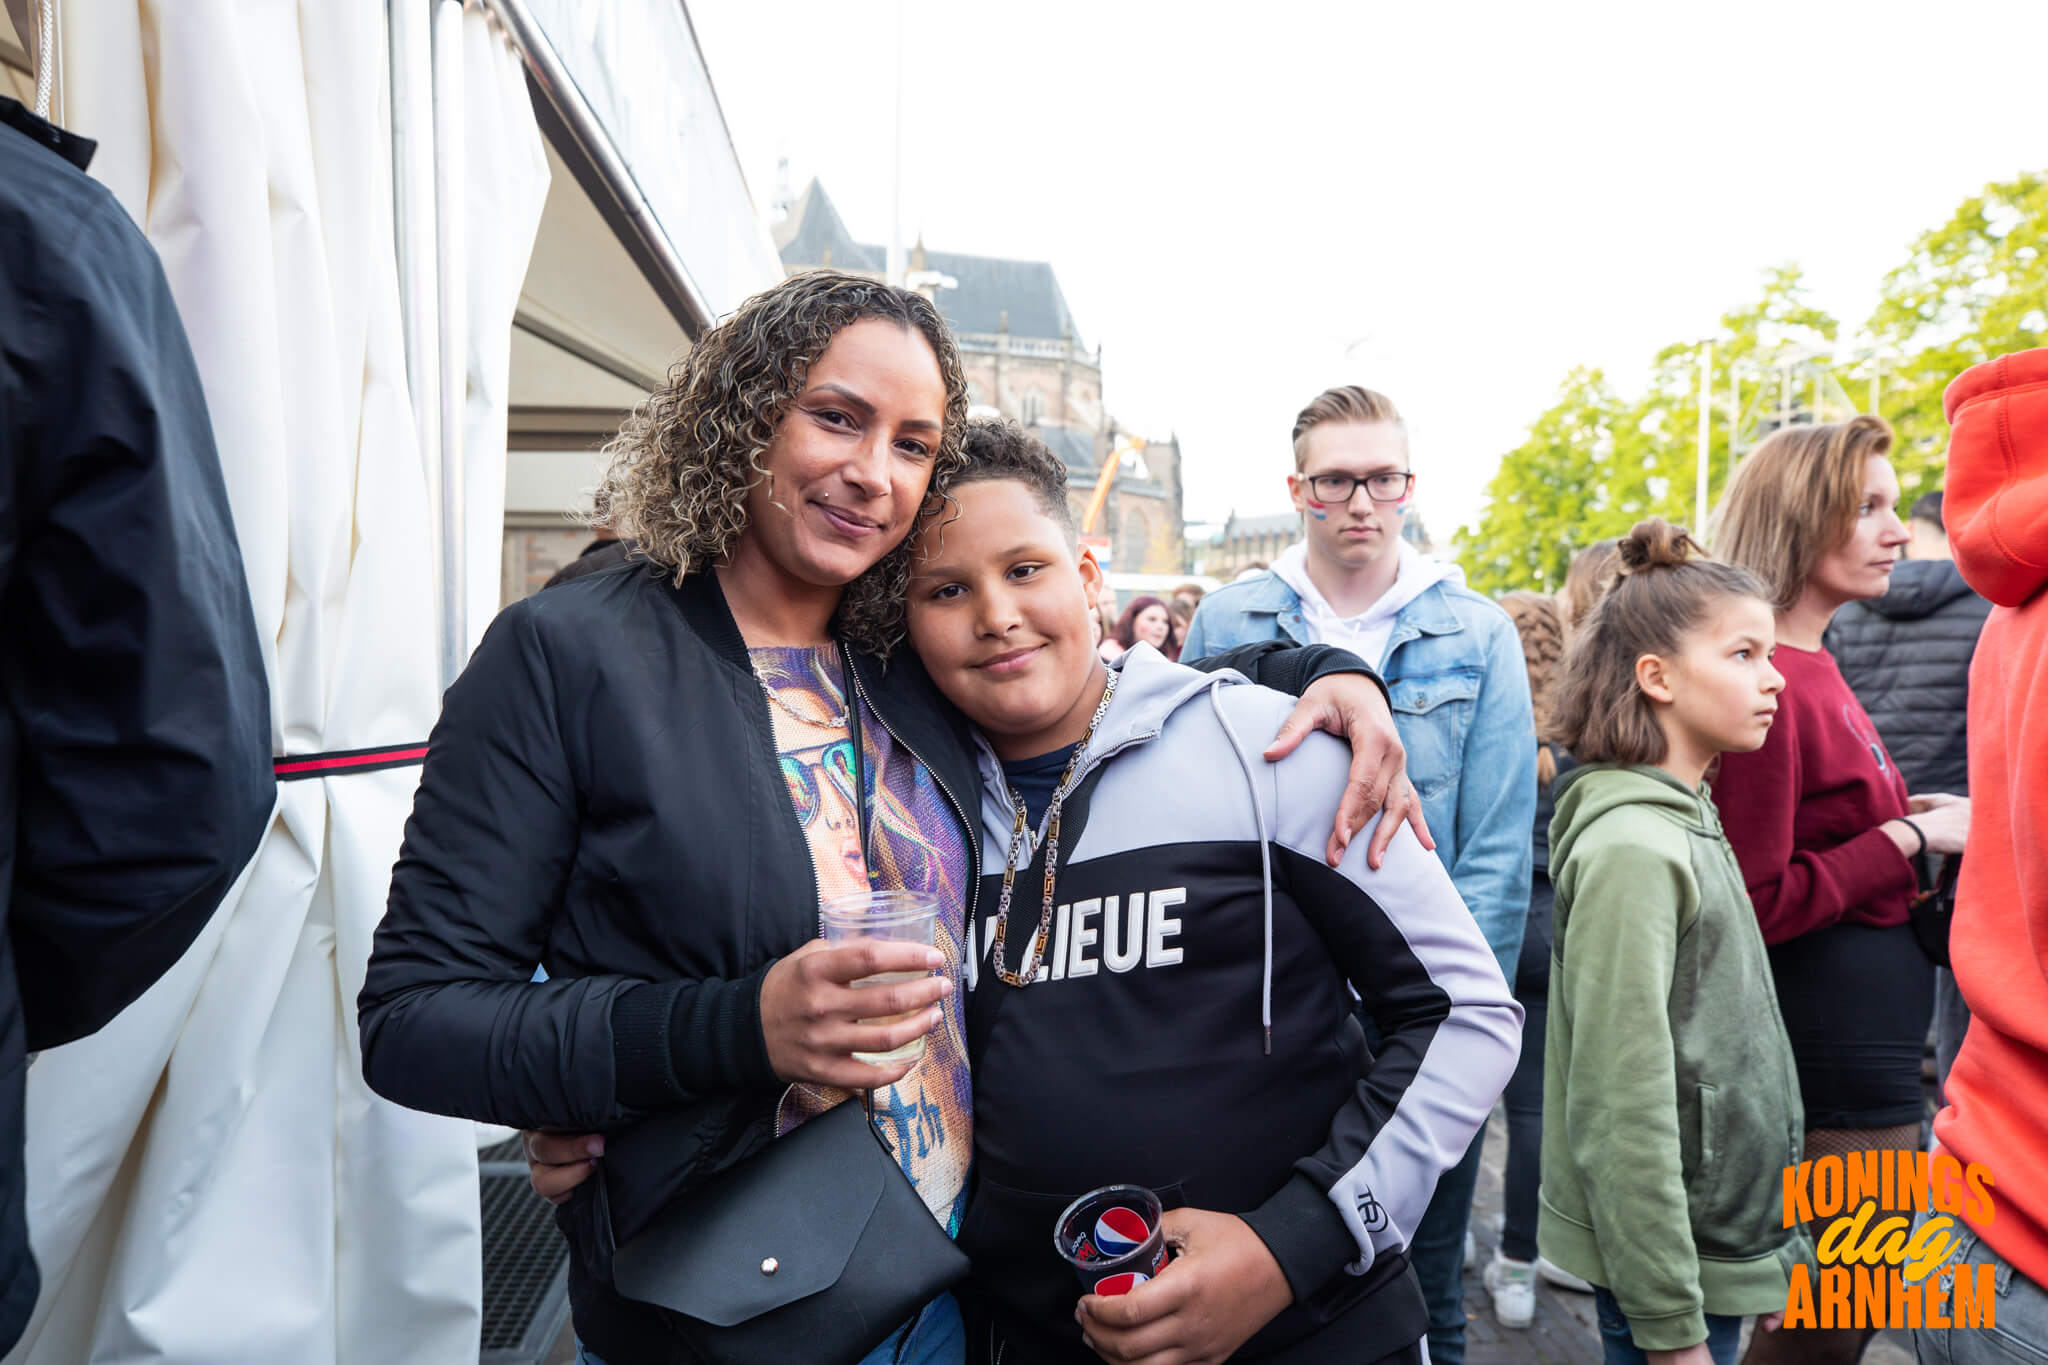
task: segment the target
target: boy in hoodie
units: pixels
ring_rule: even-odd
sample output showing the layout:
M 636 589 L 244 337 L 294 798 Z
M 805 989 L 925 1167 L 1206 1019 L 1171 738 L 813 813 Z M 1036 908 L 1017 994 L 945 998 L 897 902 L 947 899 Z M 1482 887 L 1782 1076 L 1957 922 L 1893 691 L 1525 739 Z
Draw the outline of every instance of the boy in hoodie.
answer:
M 1982 1163 L 1996 1177 L 1990 1209 L 1963 1202 L 1968 1230 L 1955 1261 L 1997 1265 L 1996 1323 L 1967 1329 L 1923 1329 L 1916 1334 L 1920 1360 L 1964 1364 L 2039 1358 L 2048 1347 L 2048 953 L 2048 806 L 2040 792 L 2048 764 L 2048 542 L 2048 348 L 2006 356 L 1968 370 L 1949 386 L 1943 402 L 1952 427 L 1946 490 L 1951 540 L 1964 578 L 1994 604 L 1978 642 L 1972 669 L 1969 708 L 1969 754 L 1973 813 L 1950 944 L 1954 975 L 1974 1015 L 1947 1082 L 1947 1105 L 1934 1120 L 1936 1148 L 1963 1163 Z
M 1189 627 L 1180 657 L 1191 661 L 1237 645 L 1282 638 L 1344 646 L 1379 668 L 1392 698 L 1395 720 L 1438 854 L 1509 980 L 1515 975 L 1531 887 L 1536 747 L 1528 682 L 1516 630 L 1498 606 L 1466 588 L 1457 568 L 1424 558 L 1402 535 L 1415 483 L 1404 421 L 1390 398 L 1360 386 L 1328 389 L 1301 411 L 1293 427 L 1294 472 L 1288 478 L 1289 495 L 1303 520 L 1304 540 L 1282 554 L 1271 569 L 1205 596 Z M 1414 1262 L 1430 1307 L 1432 1365 L 1464 1365 L 1462 1277 L 1482 1143 L 1478 1141 L 1443 1179 L 1413 1245 Z
M 975 1263 L 970 1352 L 1015 1365 L 1143 1356 L 1177 1348 L 1200 1360 L 1418 1360 L 1427 1317 L 1404 1252 L 1439 1174 L 1463 1154 L 1513 1069 L 1521 1017 L 1495 961 L 1441 865 L 1411 837 L 1397 838 L 1376 873 L 1358 853 L 1329 868 L 1317 819 L 1344 781 L 1342 748 L 1317 735 L 1275 766 L 1255 763 L 1241 736 L 1263 733 L 1285 701 L 1230 674 L 1200 675 L 1140 646 L 1113 672 L 1090 649 L 1086 611 L 1102 585 L 1095 561 L 1077 548 L 1061 462 L 1011 423 L 970 438 L 944 514 L 915 541 L 909 633 L 934 681 L 978 727 L 985 868 L 980 920 L 967 929 L 968 1046 L 977 1079 L 975 1181 L 959 1239 Z M 1068 1202 L 1095 1186 L 1128 1181 L 1160 1192 L 1175 1263 L 1122 1298 L 1085 1297 L 1050 1244 L 1053 1221 Z M 1366 1052 L 1347 983 L 1357 988 L 1384 1041 L 1376 1057 Z

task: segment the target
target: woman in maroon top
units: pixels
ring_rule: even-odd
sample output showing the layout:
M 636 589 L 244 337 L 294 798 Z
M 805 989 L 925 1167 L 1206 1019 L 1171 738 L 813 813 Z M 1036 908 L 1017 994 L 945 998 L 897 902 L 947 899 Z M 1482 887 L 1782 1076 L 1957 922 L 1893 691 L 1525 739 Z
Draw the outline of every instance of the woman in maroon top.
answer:
M 1762 749 L 1724 755 L 1713 793 L 1770 949 L 1779 1001 L 1798 1064 L 1807 1124 L 1806 1156 L 1918 1147 L 1921 1120 L 1920 1059 L 1932 1009 L 1932 969 L 1907 924 L 1920 855 L 1961 852 L 1970 820 L 1968 799 L 1945 794 L 1909 794 L 1871 722 L 1821 643 L 1823 632 L 1841 604 L 1882 595 L 1908 532 L 1895 511 L 1900 488 L 1888 458 L 1893 433 L 1881 418 L 1865 415 L 1841 424 L 1785 427 L 1768 438 L 1738 467 L 1719 512 L 1715 551 L 1757 575 L 1771 591 L 1777 619 L 1776 667 L 1787 678 L 1777 719 Z M 1855 1361 L 1871 1333 L 1850 1327 L 1757 1334 L 1744 1364 Z

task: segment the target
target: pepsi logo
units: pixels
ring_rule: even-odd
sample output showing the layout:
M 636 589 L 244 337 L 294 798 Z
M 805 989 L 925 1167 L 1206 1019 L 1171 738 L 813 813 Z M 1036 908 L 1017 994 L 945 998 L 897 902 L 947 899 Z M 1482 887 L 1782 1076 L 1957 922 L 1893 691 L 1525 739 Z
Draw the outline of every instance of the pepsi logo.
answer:
M 1103 1258 L 1113 1260 L 1136 1251 L 1150 1236 L 1152 1230 L 1142 1215 L 1129 1207 L 1117 1206 L 1104 1211 L 1097 1219 L 1094 1230 L 1094 1244 Z
M 1097 1282 L 1093 1292 L 1101 1296 L 1119 1296 L 1129 1292 L 1138 1285 L 1149 1282 L 1150 1276 L 1141 1272 L 1125 1272 L 1108 1276 Z

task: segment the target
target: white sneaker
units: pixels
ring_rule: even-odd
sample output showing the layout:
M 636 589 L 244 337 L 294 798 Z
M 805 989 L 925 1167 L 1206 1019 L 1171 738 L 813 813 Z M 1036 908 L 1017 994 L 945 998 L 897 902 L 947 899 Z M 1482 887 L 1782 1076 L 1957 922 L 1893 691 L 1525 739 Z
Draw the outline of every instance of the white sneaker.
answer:
M 1502 1328 L 1521 1330 L 1532 1326 L 1535 1308 L 1535 1267 L 1533 1263 L 1509 1260 L 1496 1254 L 1484 1271 L 1484 1283 L 1491 1300 L 1493 1314 Z
M 1535 1263 L 1536 1273 L 1546 1282 L 1558 1288 L 1579 1293 L 1593 1293 L 1593 1287 L 1589 1282 L 1565 1270 L 1539 1255 Z

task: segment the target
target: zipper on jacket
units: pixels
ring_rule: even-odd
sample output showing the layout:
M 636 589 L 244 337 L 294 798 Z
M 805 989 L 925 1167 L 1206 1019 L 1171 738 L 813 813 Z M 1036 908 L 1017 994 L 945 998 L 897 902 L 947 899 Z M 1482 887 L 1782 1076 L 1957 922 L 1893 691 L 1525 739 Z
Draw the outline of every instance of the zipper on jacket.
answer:
M 757 684 L 757 691 L 762 700 L 761 714 L 768 722 L 767 733 L 771 750 L 780 753 L 774 727 L 774 717 L 767 684 L 753 668 L 750 659 L 749 670 Z M 816 919 L 817 939 L 826 936 L 822 908 L 822 896 L 815 865 L 807 855 L 803 864 L 813 888 L 813 900 L 817 906 Z M 802 830 L 802 821 L 786 781 L 780 784 L 786 807 L 798 829 Z
M 856 704 L 865 704 L 892 739 L 931 773 L 935 783 L 946 797 L 962 827 L 969 864 L 969 894 L 963 926 L 962 949 L 966 951 L 966 926 L 971 925 L 977 908 L 980 877 L 980 822 L 968 820 L 965 808 L 947 783 L 941 771 L 896 732 L 880 709 L 870 702 L 846 646 L 841 642 L 840 649 L 844 669 L 851 682 Z

